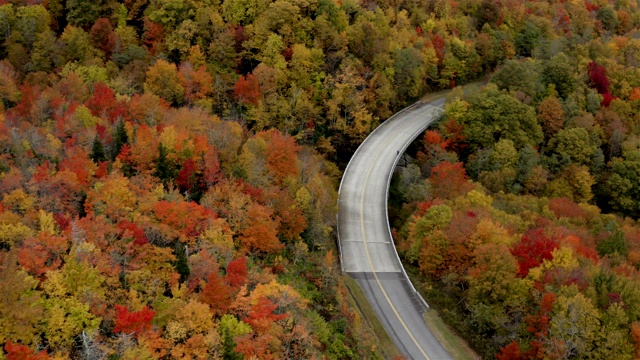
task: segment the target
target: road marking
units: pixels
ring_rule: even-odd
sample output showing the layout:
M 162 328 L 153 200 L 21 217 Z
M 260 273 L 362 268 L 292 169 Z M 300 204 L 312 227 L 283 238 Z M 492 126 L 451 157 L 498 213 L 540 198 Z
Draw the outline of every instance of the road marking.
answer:
M 376 272 L 370 255 L 365 234 L 364 219 L 364 196 L 370 174 L 376 161 L 371 161 L 369 169 L 363 185 L 360 208 L 361 213 L 360 216 L 362 239 L 364 244 L 366 255 L 371 269 L 376 281 L 389 305 L 399 321 L 407 333 L 424 357 L 428 360 L 430 359 L 424 350 L 420 345 L 399 314 L 382 285 Z M 422 115 L 417 115 L 400 128 L 403 129 L 407 127 L 415 121 L 418 118 Z M 388 139 L 380 148 L 382 149 L 389 143 L 391 139 Z M 374 159 L 378 158 L 382 152 L 378 152 Z M 393 242 L 393 239 L 389 240 Z

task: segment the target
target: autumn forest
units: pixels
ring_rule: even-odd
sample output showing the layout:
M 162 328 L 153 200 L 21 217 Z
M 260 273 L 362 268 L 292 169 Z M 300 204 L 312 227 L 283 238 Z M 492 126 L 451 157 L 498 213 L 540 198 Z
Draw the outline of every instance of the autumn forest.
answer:
M 632 359 L 640 357 L 640 123 L 640 4 L 627 0 L 223 0 L 0 0 L 0 359 L 380 359 L 376 336 L 357 310 L 340 272 L 335 233 L 337 190 L 341 172 L 359 143 L 387 117 L 429 93 L 450 89 L 440 120 L 410 147 L 392 181 L 390 212 L 395 240 L 406 266 L 426 291 L 425 298 L 480 356 L 499 359 Z

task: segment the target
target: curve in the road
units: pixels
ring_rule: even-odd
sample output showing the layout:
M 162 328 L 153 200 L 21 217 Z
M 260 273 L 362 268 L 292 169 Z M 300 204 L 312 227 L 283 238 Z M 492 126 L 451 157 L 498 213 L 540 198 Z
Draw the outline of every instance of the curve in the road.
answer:
M 388 219 L 387 208 L 388 191 L 393 171 L 401 155 L 411 142 L 430 125 L 445 100 L 441 99 L 431 103 L 417 103 L 396 114 L 382 124 L 370 134 L 355 152 L 344 173 L 339 190 L 338 234 L 342 270 L 357 281 L 392 339 L 403 353 L 413 359 L 442 360 L 452 358 L 433 335 L 421 316 L 428 306 L 412 285 L 403 268 L 392 240 Z

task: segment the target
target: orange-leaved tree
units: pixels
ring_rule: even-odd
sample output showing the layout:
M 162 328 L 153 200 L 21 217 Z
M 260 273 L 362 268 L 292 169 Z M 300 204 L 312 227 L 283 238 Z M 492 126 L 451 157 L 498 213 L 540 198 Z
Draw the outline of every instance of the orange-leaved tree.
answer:
M 200 293 L 200 300 L 210 306 L 214 315 L 221 315 L 225 313 L 232 300 L 232 293 L 233 291 L 230 286 L 226 283 L 221 275 L 217 271 L 212 273 L 207 277 L 207 281 Z
M 284 247 L 277 237 L 279 226 L 279 220 L 272 217 L 273 212 L 269 208 L 253 202 L 250 206 L 247 212 L 247 221 L 245 226 L 241 229 L 239 239 L 243 248 L 247 252 L 257 251 L 265 253 L 274 253 L 280 250 Z
M 300 148 L 296 143 L 293 137 L 286 135 L 275 129 L 257 134 L 256 137 L 263 138 L 267 141 L 265 152 L 265 157 L 268 169 L 276 178 L 280 182 L 289 175 L 297 175 L 299 171 L 297 162 L 298 158 L 297 154 Z
M 460 195 L 463 195 L 472 190 L 474 186 L 469 180 L 462 163 L 460 162 L 454 164 L 447 161 L 443 161 L 434 167 L 431 171 L 431 175 L 429 179 L 432 189 L 433 198 L 450 199 Z
M 261 95 L 260 89 L 257 77 L 252 74 L 248 74 L 248 75 L 240 77 L 237 81 L 234 87 L 234 92 L 239 102 L 243 104 L 250 104 L 257 105 L 260 99 Z
M 49 355 L 43 350 L 39 352 L 35 353 L 29 348 L 27 346 L 20 344 L 11 342 L 11 340 L 8 340 L 4 348 L 6 352 L 6 360 L 46 360 L 50 359 Z

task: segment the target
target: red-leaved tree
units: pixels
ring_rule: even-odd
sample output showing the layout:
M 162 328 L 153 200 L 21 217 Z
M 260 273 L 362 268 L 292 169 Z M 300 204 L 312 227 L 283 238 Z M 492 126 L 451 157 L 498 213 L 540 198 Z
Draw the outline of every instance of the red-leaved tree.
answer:
M 574 218 L 581 218 L 585 216 L 586 212 L 577 204 L 569 198 L 554 198 L 549 200 L 549 209 L 559 218 L 563 217 Z
M 6 352 L 6 360 L 47 360 L 50 358 L 44 350 L 34 354 L 34 352 L 26 346 L 16 343 L 11 342 L 11 340 L 7 340 L 4 349 Z
M 259 333 L 264 332 L 269 329 L 269 324 L 276 321 L 287 318 L 287 314 L 275 314 L 274 311 L 279 307 L 266 297 L 260 297 L 256 305 L 252 306 L 248 316 L 244 321 L 251 325 L 253 329 Z
M 528 274 L 530 269 L 538 266 L 545 260 L 552 259 L 552 251 L 558 247 L 558 243 L 556 239 L 547 237 L 543 229 L 538 228 L 527 231 L 522 237 L 520 242 L 514 245 L 511 251 L 512 255 L 518 260 L 519 266 L 518 276 L 524 277 Z
M 520 348 L 517 342 L 514 339 L 514 341 L 503 347 L 500 350 L 495 356 L 496 360 L 519 360 L 523 359 Z
M 139 227 L 134 223 L 130 222 L 126 220 L 120 220 L 117 225 L 118 228 L 122 233 L 119 235 L 125 237 L 125 236 L 133 238 L 133 243 L 140 246 L 148 243 L 148 240 L 145 235 L 143 229 Z
M 101 18 L 96 20 L 90 30 L 90 40 L 93 46 L 99 49 L 104 52 L 106 57 L 109 58 L 111 54 L 116 43 L 117 37 L 110 22 L 107 18 Z
M 456 121 L 456 120 L 452 118 L 444 124 L 444 135 L 446 139 L 446 149 L 457 153 L 461 153 L 468 146 L 466 141 L 466 137 L 463 133 L 463 126 Z
M 184 161 L 181 169 L 176 177 L 176 181 L 178 185 L 182 191 L 187 191 L 191 192 L 195 188 L 197 183 L 196 172 L 196 166 L 194 161 L 189 158 Z
M 588 65 L 588 73 L 591 87 L 597 90 L 601 94 L 609 93 L 610 82 L 606 74 L 606 68 L 592 61 Z
M 588 73 L 590 81 L 590 86 L 598 91 L 603 97 L 601 104 L 602 107 L 608 107 L 615 97 L 611 95 L 610 90 L 610 82 L 606 74 L 606 68 L 592 61 L 588 65 Z
M 534 339 L 530 341 L 530 348 L 522 358 L 538 358 L 537 355 L 544 353 L 544 348 L 548 335 L 553 305 L 556 300 L 556 294 L 552 292 L 545 292 L 539 303 L 539 312 L 526 316 L 524 320 L 527 325 L 527 331 L 534 336 Z M 509 359 L 508 357 L 501 359 Z
M 150 48 L 152 54 L 155 54 L 161 48 L 161 44 L 164 38 L 164 29 L 162 25 L 151 21 L 146 17 L 144 19 L 144 36 L 143 34 L 144 44 Z
M 138 334 L 150 329 L 152 321 L 155 315 L 155 311 L 151 310 L 148 306 L 139 311 L 130 312 L 127 306 L 119 305 L 115 305 L 116 309 L 116 319 L 113 331 L 116 333 L 121 332 L 127 334 L 132 334 L 137 337 Z
M 95 84 L 93 93 L 91 97 L 87 100 L 85 104 L 94 116 L 102 116 L 103 112 L 112 107 L 116 104 L 115 93 L 106 85 L 101 82 Z
M 57 236 L 44 232 L 36 236 L 27 238 L 22 244 L 18 251 L 18 262 L 31 274 L 37 277 L 43 276 L 47 271 L 55 269 L 61 266 L 63 257 L 67 252 L 69 248 L 69 243 L 65 237 Z
M 445 42 L 444 38 L 438 34 L 435 34 L 431 40 L 434 49 L 436 53 L 436 55 L 438 59 L 438 63 L 441 64 L 444 58 Z
M 614 99 L 615 101 L 615 97 L 610 94 L 609 92 L 603 94 L 602 93 L 603 99 L 601 102 L 601 106 L 604 107 L 609 107 L 609 106 Z
M 240 287 L 246 283 L 248 270 L 247 269 L 247 262 L 246 257 L 243 256 L 230 262 L 227 266 L 226 271 L 225 281 L 231 286 L 236 289 L 240 288 Z

